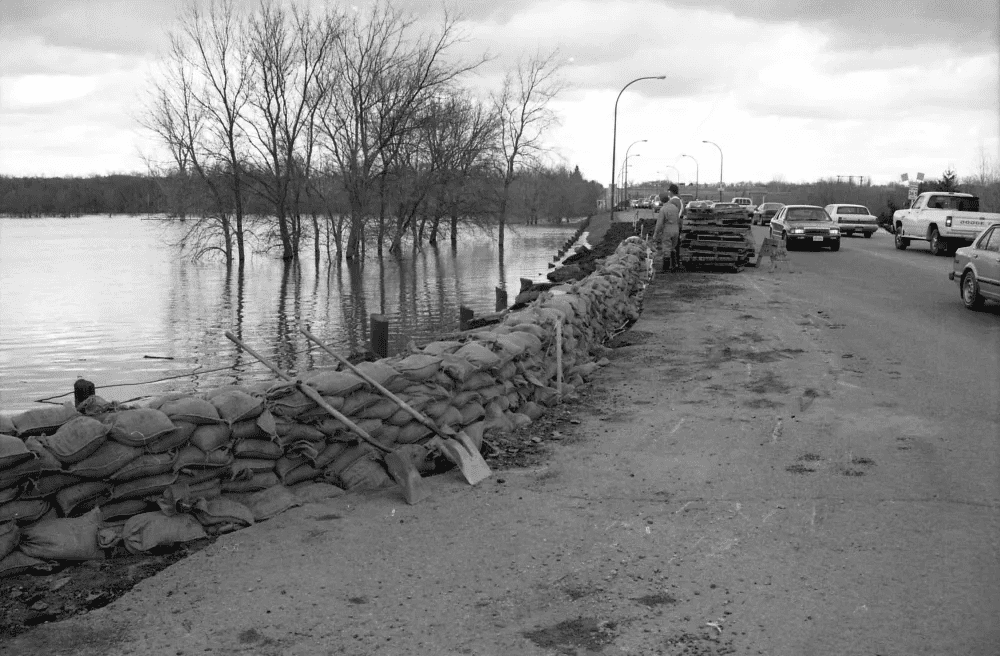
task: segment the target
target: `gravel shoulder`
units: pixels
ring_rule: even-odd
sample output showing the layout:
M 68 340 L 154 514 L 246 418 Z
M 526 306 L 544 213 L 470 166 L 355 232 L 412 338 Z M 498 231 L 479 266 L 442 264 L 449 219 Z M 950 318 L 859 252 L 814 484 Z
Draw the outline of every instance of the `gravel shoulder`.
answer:
M 995 621 L 997 586 L 987 589 L 975 574 L 996 571 L 997 510 L 991 503 L 944 505 L 926 492 L 939 428 L 901 406 L 898 390 L 865 382 L 849 361 L 875 354 L 840 354 L 828 337 L 831 323 L 802 294 L 804 282 L 794 274 L 749 270 L 741 274 L 659 274 L 647 291 L 642 318 L 603 353 L 611 360 L 578 395 L 523 431 L 493 442 L 510 457 L 490 478 L 472 489 L 454 471 L 427 479 L 433 495 L 416 506 L 406 506 L 397 490 L 362 496 L 347 494 L 304 505 L 258 525 L 220 538 L 138 585 L 111 605 L 69 619 L 39 626 L 0 645 L 9 654 L 236 654 L 291 655 L 324 654 L 525 654 L 993 654 L 1000 638 Z

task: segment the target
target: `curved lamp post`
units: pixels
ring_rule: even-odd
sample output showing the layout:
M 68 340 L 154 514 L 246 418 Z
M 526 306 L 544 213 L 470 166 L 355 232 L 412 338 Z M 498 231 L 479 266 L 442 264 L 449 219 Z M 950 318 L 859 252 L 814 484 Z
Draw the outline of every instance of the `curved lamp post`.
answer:
M 614 206 L 615 189 L 616 155 L 617 110 L 618 102 L 623 92 L 631 85 L 641 80 L 652 79 L 657 79 L 662 80 L 666 78 L 665 74 L 660 76 L 646 76 L 637 78 L 631 81 L 621 89 L 616 99 L 614 110 L 613 137 L 612 168 L 612 173 L 610 191 L 611 208 L 610 209 L 613 218 Z
M 690 158 L 695 162 L 696 168 L 696 183 L 695 200 L 698 196 L 699 186 L 699 166 L 697 160 L 693 156 L 682 154 L 681 157 L 686 157 Z
M 647 142 L 646 138 L 641 140 L 638 140 L 629 145 L 629 146 L 626 150 L 626 157 L 624 161 L 627 162 L 629 157 L 629 152 L 632 146 L 638 143 Z M 627 178 L 623 177 L 625 183 L 623 186 L 625 196 L 625 200 L 627 200 Z M 625 165 L 623 163 L 623 170 Z
M 642 154 L 636 153 L 637 154 L 627 155 L 623 162 L 622 169 L 622 177 L 624 181 L 623 188 L 623 200 L 628 202 L 628 161 L 630 158 L 639 156 Z
M 703 140 L 703 143 L 708 143 L 713 145 L 719 150 L 720 156 L 720 171 L 719 194 L 719 201 L 722 202 L 723 175 L 723 152 L 721 148 L 715 143 L 711 141 Z
M 676 172 L 677 176 L 677 183 L 680 183 L 680 179 L 681 175 L 679 170 L 676 166 L 670 165 L 666 165 L 665 168 L 670 168 L 672 169 Z

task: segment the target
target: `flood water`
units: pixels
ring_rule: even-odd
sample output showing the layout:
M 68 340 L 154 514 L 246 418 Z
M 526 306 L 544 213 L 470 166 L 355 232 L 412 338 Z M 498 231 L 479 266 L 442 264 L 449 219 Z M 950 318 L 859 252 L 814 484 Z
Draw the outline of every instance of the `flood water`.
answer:
M 193 263 L 180 257 L 170 244 L 184 227 L 178 223 L 127 216 L 87 216 L 76 218 L 0 219 L 0 414 L 10 414 L 40 406 L 36 401 L 71 402 L 73 384 L 80 376 L 93 382 L 102 398 L 124 402 L 172 391 L 202 391 L 222 385 L 273 379 L 273 375 L 223 336 L 229 330 L 288 372 L 332 365 L 332 359 L 298 333 L 302 324 L 340 354 L 358 353 L 368 348 L 370 314 L 384 314 L 389 321 L 390 353 L 402 352 L 410 340 L 423 344 L 458 329 L 460 304 L 472 308 L 478 316 L 495 311 L 495 287 L 504 286 L 512 305 L 522 277 L 544 281 L 549 263 L 576 226 L 515 226 L 506 232 L 504 261 L 501 267 L 494 233 L 463 234 L 454 252 L 448 241 L 437 249 L 406 250 L 401 257 L 368 258 L 362 267 L 315 265 L 309 250 L 299 264 L 287 267 L 271 256 L 254 254 L 241 275 L 217 262 Z

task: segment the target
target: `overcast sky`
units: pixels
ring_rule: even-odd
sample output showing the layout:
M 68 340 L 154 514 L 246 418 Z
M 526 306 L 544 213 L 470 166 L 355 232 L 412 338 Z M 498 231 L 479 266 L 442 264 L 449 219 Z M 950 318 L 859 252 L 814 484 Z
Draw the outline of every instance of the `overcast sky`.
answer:
M 671 178 L 693 183 L 697 170 L 701 183 L 718 183 L 720 170 L 719 145 L 725 181 L 808 181 L 842 175 L 865 176 L 880 184 L 922 171 L 932 178 L 951 166 L 962 177 L 975 174 L 984 155 L 995 162 L 1000 151 L 1000 72 L 997 0 L 757 0 L 499 0 L 466 2 L 454 4 L 464 16 L 462 54 L 491 53 L 497 57 L 467 83 L 487 89 L 517 57 L 558 47 L 566 90 L 553 105 L 561 123 L 547 138 L 555 159 L 606 185 L 610 183 L 614 106 L 619 90 L 636 77 L 666 75 L 666 79 L 639 81 L 622 94 L 618 107 L 617 153 L 619 166 L 632 143 L 629 179 Z M 132 116 L 182 0 L 1 0 L 0 5 L 0 175 L 80 176 L 145 170 L 142 154 L 156 154 Z M 396 4 L 437 23 L 442 4 L 433 0 L 402 0 Z

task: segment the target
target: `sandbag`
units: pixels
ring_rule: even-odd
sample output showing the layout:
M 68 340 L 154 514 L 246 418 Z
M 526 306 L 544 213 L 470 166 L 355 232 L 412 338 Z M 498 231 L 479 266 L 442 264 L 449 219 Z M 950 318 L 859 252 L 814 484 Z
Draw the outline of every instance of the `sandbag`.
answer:
M 190 439 L 190 444 L 205 452 L 210 452 L 222 447 L 229 445 L 231 440 L 230 433 L 230 427 L 226 424 L 205 424 L 197 427 Z
M 237 460 L 241 458 L 262 459 L 266 459 L 275 460 L 282 456 L 282 449 L 278 444 L 269 440 L 253 439 L 245 439 L 235 443 L 232 451 Z
M 193 505 L 192 514 L 206 528 L 222 524 L 234 524 L 244 527 L 252 525 L 254 521 L 254 516 L 252 510 L 246 506 L 234 500 L 220 497 L 212 499 L 200 499 Z
M 87 510 L 95 504 L 109 497 L 113 486 L 105 481 L 87 481 L 60 489 L 55 495 L 55 502 L 64 517 L 72 515 L 78 508 L 83 507 Z
M 35 573 L 43 573 L 52 571 L 57 565 L 57 563 L 30 557 L 20 551 L 15 550 L 3 559 L 0 559 L 0 578 L 7 578 L 30 572 Z
M 127 500 L 108 503 L 99 506 L 102 522 L 107 522 L 124 519 L 150 510 L 152 504 L 146 500 L 138 499 Z
M 174 431 L 166 433 L 149 442 L 143 447 L 144 451 L 153 454 L 161 454 L 170 452 L 180 448 L 187 444 L 194 432 L 199 426 L 191 422 L 181 421 L 172 421 L 175 427 Z
M 84 416 L 78 416 L 67 421 L 58 428 L 53 435 L 46 436 L 39 439 L 42 445 L 56 457 L 62 464 L 70 464 L 82 461 L 93 453 L 106 441 L 110 427 L 93 418 Z
M 305 424 L 288 422 L 276 422 L 278 435 L 276 442 L 280 445 L 287 445 L 297 441 L 322 442 L 326 440 L 326 435 L 321 431 L 311 426 Z
M 141 456 L 131 461 L 108 477 L 112 482 L 122 482 L 155 475 L 166 473 L 171 471 L 175 456 L 170 453 L 154 453 Z
M 35 457 L 27 447 L 22 439 L 10 435 L 0 434 L 0 470 L 10 468 Z
M 454 355 L 465 359 L 481 371 L 491 369 L 498 366 L 502 363 L 501 358 L 487 347 L 475 341 L 470 341 L 455 352 Z
M 345 397 L 355 391 L 360 389 L 366 385 L 365 381 L 352 372 L 330 370 L 315 373 L 302 382 L 317 391 L 324 396 L 338 396 Z
M 18 436 L 22 437 L 46 435 L 54 432 L 69 421 L 81 416 L 74 408 L 67 406 L 52 406 L 44 408 L 33 409 L 11 417 Z
M 441 357 L 422 353 L 416 353 L 408 356 L 397 362 L 392 365 L 401 375 L 412 381 L 422 381 L 430 378 L 439 371 L 441 362 Z
M 157 507 L 167 515 L 190 512 L 199 500 L 218 498 L 222 493 L 220 480 L 216 479 L 194 482 L 187 480 L 180 480 L 187 477 L 179 477 L 178 481 L 167 487 L 156 500 Z
M 480 403 L 473 401 L 459 408 L 460 418 L 459 423 L 462 425 L 468 425 L 485 417 L 485 409 Z
M 376 490 L 391 487 L 396 484 L 381 463 L 377 462 L 368 455 L 357 460 L 345 469 L 337 473 L 337 477 L 340 487 L 348 491 L 355 491 Z
M 381 394 L 364 389 L 360 389 L 344 397 L 344 404 L 340 411 L 344 415 L 350 417 L 356 417 L 363 410 L 385 399 Z
M 69 473 L 86 478 L 94 479 L 107 478 L 129 463 L 142 455 L 142 451 L 139 447 L 130 446 L 114 441 L 106 441 L 103 445 L 87 458 L 79 462 L 69 465 L 67 469 Z
M 323 469 L 313 466 L 310 462 L 306 462 L 299 465 L 281 477 L 281 481 L 284 485 L 288 486 L 303 482 L 317 479 L 323 475 Z
M 235 441 L 245 439 L 273 439 L 277 435 L 275 418 L 269 410 L 264 410 L 256 419 L 237 422 L 232 425 L 231 437 Z
M 207 534 L 201 524 L 192 515 L 184 514 L 168 516 L 160 511 L 139 514 L 128 519 L 122 529 L 122 540 L 125 547 L 130 553 L 143 553 L 156 547 L 172 545 L 207 538 Z
M 201 425 L 223 422 L 217 410 L 210 401 L 192 396 L 186 396 L 181 398 L 169 401 L 160 406 L 159 410 L 173 421 L 185 421 Z
M 358 413 L 358 418 L 363 419 L 371 419 L 388 420 L 400 408 L 396 402 L 386 398 L 379 398 L 376 402 L 369 405 Z
M 238 457 L 233 460 L 231 467 L 232 472 L 238 472 L 242 470 L 249 470 L 251 474 L 261 472 L 274 470 L 278 459 L 262 458 L 254 458 Z
M 86 482 L 83 477 L 62 472 L 55 472 L 53 473 L 45 473 L 27 481 L 20 496 L 21 500 L 29 500 L 42 499 L 56 493 L 65 488 L 81 483 Z
M 478 366 L 468 359 L 457 354 L 451 354 L 442 356 L 441 370 L 449 377 L 456 381 L 461 382 L 477 371 L 479 370 Z
M 459 409 L 449 405 L 443 414 L 437 418 L 435 423 L 440 427 L 444 427 L 457 428 L 463 424 L 463 415 Z
M 104 553 L 97 545 L 97 532 L 101 521 L 99 510 L 95 508 L 83 516 L 76 518 L 60 518 L 42 521 L 23 529 L 19 548 L 27 556 L 41 559 L 81 561 L 103 559 Z
M 22 491 L 20 487 L 12 487 L 10 488 L 6 488 L 0 489 L 0 504 L 9 502 L 18 499 L 21 495 Z
M 244 391 L 236 389 L 230 389 L 216 392 L 208 399 L 218 412 L 219 416 L 229 425 L 240 421 L 257 418 L 264 410 L 264 400 L 253 396 Z
M 179 451 L 173 465 L 173 472 L 184 471 L 195 469 L 211 469 L 222 468 L 230 466 L 233 459 L 229 448 L 220 448 L 207 453 L 189 443 Z
M 408 444 L 417 442 L 433 434 L 433 431 L 414 419 L 405 425 L 401 427 L 395 438 L 395 442 L 402 444 Z
M 347 443 L 343 442 L 329 442 L 326 446 L 312 461 L 313 466 L 322 469 L 334 461 L 340 455 L 349 448 Z
M 297 417 L 301 414 L 316 407 L 316 403 L 310 398 L 300 391 L 293 387 L 291 393 L 276 399 L 268 398 L 266 406 L 274 415 L 293 419 Z
M 460 384 L 459 391 L 477 391 L 481 389 L 496 384 L 495 378 L 483 370 L 473 374 Z
M 222 492 L 253 492 L 265 489 L 280 484 L 280 480 L 274 471 L 255 473 L 251 478 L 244 480 L 228 480 L 222 482 L 221 486 Z
M 157 495 L 177 480 L 178 476 L 175 472 L 171 472 L 115 483 L 109 501 L 118 501 L 130 499 L 140 499 Z
M 364 361 L 355 365 L 358 370 L 362 372 L 370 378 L 384 387 L 390 386 L 400 377 L 400 373 L 386 362 L 380 361 Z
M 0 561 L 11 553 L 17 547 L 20 537 L 20 529 L 14 520 L 13 521 L 0 522 Z
M 0 470 L 0 488 L 6 489 L 20 486 L 23 482 L 39 475 L 42 471 L 42 463 L 41 459 L 33 456 L 32 458 L 12 467 L 6 469 Z
M 520 406 L 518 411 L 533 420 L 538 419 L 544 412 L 543 408 L 533 401 L 528 401 Z
M 147 407 L 138 409 L 126 410 L 116 413 L 110 423 L 110 437 L 114 440 L 130 446 L 141 447 L 175 430 L 176 427 L 168 415 L 161 411 Z
M 300 506 L 302 501 L 290 488 L 283 485 L 276 485 L 260 491 L 237 495 L 235 500 L 249 508 L 255 522 L 265 521 L 293 507 Z M 334 496 L 343 491 L 335 487 L 337 492 L 329 496 Z
M 6 415 L 0 415 L 0 434 L 7 435 L 16 435 L 17 431 L 16 427 L 13 422 L 12 418 Z
M 0 505 L 0 522 L 5 522 L 12 521 L 22 526 L 31 524 L 38 521 L 50 510 L 51 506 L 49 502 L 43 499 L 33 500 L 23 500 L 20 499 Z

